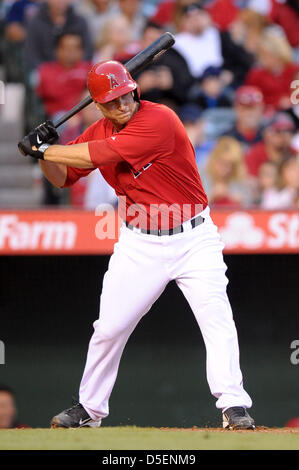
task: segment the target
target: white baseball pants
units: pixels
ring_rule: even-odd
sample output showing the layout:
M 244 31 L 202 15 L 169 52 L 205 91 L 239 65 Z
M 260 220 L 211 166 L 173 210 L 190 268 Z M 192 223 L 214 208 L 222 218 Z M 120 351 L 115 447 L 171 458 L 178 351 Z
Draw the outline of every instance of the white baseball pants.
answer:
M 223 260 L 222 250 L 224 245 L 211 218 L 208 207 L 200 214 L 206 219 L 201 225 L 178 234 L 160 236 L 137 233 L 124 226 L 122 227 L 119 240 L 115 245 L 113 254 L 110 259 L 108 270 L 105 274 L 100 302 L 100 317 L 94 323 L 94 332 L 89 345 L 86 365 L 80 387 L 80 402 L 92 418 L 98 421 L 107 416 L 109 412 L 108 402 L 115 382 L 122 353 L 129 337 L 140 320 L 149 310 L 171 280 L 175 280 L 191 307 L 202 333 L 207 353 L 207 379 L 212 394 L 217 398 L 216 407 L 220 409 L 236 406 L 251 407 L 252 401 L 242 385 L 242 375 L 239 363 L 239 351 L 237 333 L 226 291 L 228 281 L 225 273 L 227 268 Z

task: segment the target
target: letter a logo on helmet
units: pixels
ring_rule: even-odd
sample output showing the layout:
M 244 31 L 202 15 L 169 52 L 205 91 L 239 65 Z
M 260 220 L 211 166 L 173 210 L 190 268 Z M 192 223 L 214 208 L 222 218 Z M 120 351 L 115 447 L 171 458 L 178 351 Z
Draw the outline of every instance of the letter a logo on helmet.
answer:
M 119 62 L 110 60 L 108 61 L 103 61 L 94 65 L 88 75 L 87 85 L 91 96 L 94 101 L 102 104 L 113 100 L 136 89 L 139 92 L 137 84 L 132 78 L 125 66 Z
M 119 84 L 116 79 L 115 75 L 110 73 L 108 76 L 109 76 L 110 81 L 110 85 L 111 89 L 112 89 L 119 86 Z

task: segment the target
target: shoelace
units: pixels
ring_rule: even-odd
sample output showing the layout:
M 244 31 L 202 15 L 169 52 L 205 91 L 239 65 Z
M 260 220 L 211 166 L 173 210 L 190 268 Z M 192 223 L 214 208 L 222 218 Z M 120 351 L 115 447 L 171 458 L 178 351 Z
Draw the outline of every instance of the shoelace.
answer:
M 82 408 L 82 405 L 81 404 L 77 402 L 76 404 L 75 404 L 71 407 L 66 410 L 66 412 L 68 412 L 76 408 Z

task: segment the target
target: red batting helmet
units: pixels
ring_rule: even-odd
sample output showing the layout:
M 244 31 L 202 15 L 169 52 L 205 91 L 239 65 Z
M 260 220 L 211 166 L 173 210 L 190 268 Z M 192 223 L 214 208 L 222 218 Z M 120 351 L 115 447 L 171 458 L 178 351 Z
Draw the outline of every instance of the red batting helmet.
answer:
M 107 61 L 103 61 L 98 63 L 93 66 L 88 75 L 87 85 L 91 96 L 94 101 L 100 103 L 100 104 L 109 102 L 131 91 L 138 90 L 138 85 L 132 78 L 125 66 L 117 61 L 109 60 Z

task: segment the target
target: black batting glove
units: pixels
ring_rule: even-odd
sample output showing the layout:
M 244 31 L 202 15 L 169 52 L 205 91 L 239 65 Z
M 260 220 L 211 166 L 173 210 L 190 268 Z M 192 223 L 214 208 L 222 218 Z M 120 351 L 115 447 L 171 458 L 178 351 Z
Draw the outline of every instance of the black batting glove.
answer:
M 40 125 L 32 132 L 27 135 L 23 139 L 18 145 L 19 150 L 22 155 L 29 155 L 35 158 L 40 159 L 44 159 L 44 153 L 50 145 L 55 144 L 59 137 L 59 135 L 51 121 L 47 121 Z
M 21 142 L 19 142 L 18 147 L 21 154 L 25 156 L 29 155 L 37 159 L 44 159 L 44 153 L 50 146 L 51 145 L 47 143 L 43 143 L 39 135 L 36 131 L 34 131 L 25 136 Z
M 56 129 L 52 121 L 48 120 L 47 120 L 36 128 L 33 131 L 38 133 L 43 143 L 47 143 L 51 145 L 55 144 L 57 143 L 59 138 L 59 134 Z

